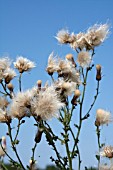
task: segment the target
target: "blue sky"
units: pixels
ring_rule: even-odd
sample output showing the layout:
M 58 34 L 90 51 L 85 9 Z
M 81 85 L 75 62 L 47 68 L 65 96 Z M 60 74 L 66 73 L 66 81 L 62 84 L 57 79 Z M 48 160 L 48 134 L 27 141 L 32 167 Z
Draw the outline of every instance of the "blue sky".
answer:
M 103 73 L 104 77 L 101 83 L 101 92 L 97 102 L 88 121 L 85 122 L 81 136 L 81 150 L 83 157 L 83 164 L 88 166 L 97 164 L 94 154 L 97 152 L 97 147 L 94 124 L 95 114 L 96 109 L 101 107 L 102 108 L 110 110 L 113 113 L 113 48 L 113 38 L 112 34 L 113 18 L 113 9 L 112 11 L 113 1 L 111 0 L 45 0 L 0 0 L 0 56 L 4 56 L 7 55 L 15 61 L 17 55 L 22 55 L 36 62 L 37 66 L 32 72 L 23 76 L 23 89 L 29 88 L 36 84 L 37 79 L 42 79 L 44 83 L 49 77 L 45 71 L 48 56 L 53 50 L 57 54 L 63 58 L 67 53 L 73 53 L 76 59 L 76 53 L 71 49 L 67 46 L 63 45 L 59 45 L 57 41 L 54 37 L 58 31 L 63 28 L 68 28 L 70 32 L 74 32 L 77 33 L 81 31 L 85 31 L 88 27 L 96 23 L 104 23 L 108 20 L 111 25 L 111 33 L 109 37 L 102 46 L 96 48 L 96 54 L 94 58 L 94 64 L 101 64 L 103 69 Z M 20 144 L 19 150 L 21 155 L 24 159 L 25 163 L 29 160 L 30 152 L 28 151 L 31 146 L 32 148 L 33 140 L 33 136 L 37 130 L 33 131 L 33 121 L 28 119 L 27 118 L 25 127 L 22 127 L 20 137 L 25 141 Z M 50 162 L 48 157 L 51 156 L 52 152 L 47 146 L 43 139 L 42 143 L 38 146 L 36 155 L 38 160 L 39 167 L 43 167 Z M 113 123 L 107 127 L 102 127 L 102 140 L 108 144 L 113 145 L 113 140 L 112 142 L 113 134 L 112 132 L 113 128 Z M 89 92 L 87 93 L 88 99 L 86 99 L 86 104 L 89 104 L 91 94 L 95 87 L 94 75 L 90 75 L 89 79 L 90 85 Z M 5 135 L 6 129 L 4 125 L 0 125 L 0 136 Z M 57 125 L 57 121 L 50 122 L 56 131 Z M 21 149 L 22 146 L 25 149 Z

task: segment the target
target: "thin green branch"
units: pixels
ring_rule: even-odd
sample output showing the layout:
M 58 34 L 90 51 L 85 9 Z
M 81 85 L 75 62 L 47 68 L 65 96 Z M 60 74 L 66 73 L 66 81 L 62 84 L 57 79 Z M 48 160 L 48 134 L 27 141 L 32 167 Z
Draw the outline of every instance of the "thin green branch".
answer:
M 82 117 L 82 111 L 84 99 L 86 90 L 86 85 L 88 74 L 89 69 L 87 67 L 85 76 L 82 77 L 84 77 L 83 86 L 83 90 L 82 97 L 80 103 L 79 119 L 79 124 L 77 128 L 78 128 L 78 130 L 76 136 L 74 140 L 74 145 L 73 146 L 72 153 L 71 157 L 73 158 L 74 155 L 73 154 L 75 150 L 75 148 L 76 148 L 79 141 L 79 137 L 82 125 L 82 120 L 83 122 Z M 83 73 L 82 73 L 83 75 L 85 74 Z
M 50 146 L 51 144 L 56 154 L 58 160 L 57 164 L 58 163 L 57 165 L 61 168 L 65 169 L 65 165 L 62 163 L 61 158 L 63 157 L 61 157 L 59 152 L 58 151 L 56 146 L 51 135 L 49 131 L 43 124 L 43 121 L 42 123 L 43 127 L 45 135 L 46 135 L 46 138 L 49 143 Z M 38 126 L 39 124 L 39 123 L 35 117 L 34 118 L 36 122 Z M 47 125 L 47 122 L 44 123 Z M 49 125 L 48 126 L 49 128 Z M 52 133 L 52 130 L 51 131 Z
M 7 95 L 7 94 L 1 91 L 0 92 L 1 94 L 6 95 Z
M 21 85 L 22 81 L 21 83 L 22 79 L 21 81 L 22 77 L 22 73 L 20 73 L 19 78 L 19 87 L 20 93 L 22 89 Z
M 1 82 L 1 84 L 3 88 L 6 93 L 5 95 L 8 95 L 12 100 L 12 97 L 10 93 L 9 94 L 6 87 L 7 86 L 2 83 L 4 82 Z
M 33 167 L 35 163 L 35 159 L 34 158 L 37 145 L 37 143 L 35 141 L 34 147 L 32 149 L 32 157 L 31 158 L 32 162 L 29 169 L 32 170 Z
M 34 160 L 35 151 L 37 146 L 37 145 L 36 141 L 35 144 L 33 148 L 32 149 L 33 153 L 32 151 L 32 159 Z
M 99 154 L 100 154 L 101 145 L 100 140 L 100 130 L 99 126 L 96 126 L 96 131 L 98 144 Z M 100 161 L 100 155 L 98 155 L 98 167 L 99 169 Z
M 69 142 L 69 137 L 68 139 L 69 135 L 68 132 L 69 128 L 67 124 L 67 120 L 66 122 L 67 118 L 67 115 L 65 111 L 64 114 L 65 112 L 64 120 L 63 125 L 64 123 L 64 129 L 65 135 L 64 136 L 66 151 L 69 163 L 69 170 L 72 170 L 72 159 L 70 153 L 68 142 Z M 69 121 L 68 123 L 70 123 Z
M 2 144 L 0 144 L 2 149 L 7 157 L 8 157 L 13 164 L 13 165 L 16 164 L 17 164 L 17 162 L 13 160 L 3 147 Z
M 20 124 L 20 120 L 18 120 L 17 130 L 14 140 L 15 142 L 17 138 L 19 133 L 21 122 Z
M 77 146 L 78 158 L 78 170 L 80 170 L 81 164 L 81 159 L 79 149 L 78 144 Z
M 44 132 L 46 135 L 47 140 L 49 143 L 50 146 L 51 144 L 56 154 L 58 161 L 60 162 L 58 163 L 60 167 L 63 168 L 61 167 L 65 168 L 65 165 L 62 163 L 60 154 L 59 153 L 56 147 L 55 143 L 54 143 L 52 138 L 50 138 L 48 130 L 45 128 Z M 60 163 L 61 164 L 59 164 L 59 163 Z
M 15 144 L 12 137 L 11 128 L 9 123 L 7 123 L 8 127 L 8 131 L 11 143 L 14 153 L 15 151 L 16 157 L 17 157 L 20 164 L 23 169 L 24 170 L 25 170 L 24 166 L 20 158 L 16 149 Z
M 6 166 L 5 166 L 3 162 L 0 162 L 1 166 L 3 169 L 4 170 L 8 170 Z
M 94 97 L 94 99 L 88 111 L 82 119 L 83 119 L 83 120 L 88 118 L 89 116 L 89 114 L 93 107 L 96 101 L 99 94 L 99 85 L 100 81 L 97 81 L 97 84 L 96 93 Z
M 51 78 L 54 83 L 55 81 L 52 75 L 51 74 Z

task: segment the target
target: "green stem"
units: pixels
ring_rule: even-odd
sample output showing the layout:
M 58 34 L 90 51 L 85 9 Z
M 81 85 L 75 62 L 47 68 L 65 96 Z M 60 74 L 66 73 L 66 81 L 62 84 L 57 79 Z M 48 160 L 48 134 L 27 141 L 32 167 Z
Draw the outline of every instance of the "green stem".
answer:
M 99 154 L 100 152 L 101 147 L 100 138 L 100 131 L 99 126 L 97 126 L 96 130 L 97 136 L 98 144 Z M 100 161 L 100 156 L 98 156 L 98 167 L 99 169 Z
M 22 89 L 21 88 L 21 83 L 22 73 L 20 73 L 19 78 L 19 87 L 20 93 Z
M 36 141 L 35 144 L 33 148 L 32 149 L 32 158 L 31 156 L 32 163 L 30 167 L 30 170 L 32 170 L 33 167 L 35 163 L 34 156 L 35 156 L 35 152 L 37 145 Z
M 88 111 L 84 117 L 81 119 L 88 119 L 86 118 L 90 115 L 89 114 L 93 107 L 97 99 L 99 92 L 99 81 L 97 81 L 97 84 L 96 93 L 94 97 L 94 99 Z
M 79 161 L 78 166 L 78 170 L 80 170 L 81 164 L 80 152 L 79 151 L 78 144 L 77 146 L 78 158 L 78 163 Z
M 48 138 L 47 140 L 52 140 L 52 142 L 50 141 L 51 144 L 56 154 L 58 161 L 58 166 L 63 170 L 65 169 L 65 165 L 62 163 L 60 154 L 59 153 L 52 138 L 50 139 Z M 43 124 L 43 121 L 42 124 L 44 131 L 45 135 L 47 135 L 47 136 L 51 134 L 50 133 L 47 129 Z M 35 117 L 34 118 L 36 122 L 38 126 L 39 124 L 39 123 Z M 48 125 L 46 121 L 45 123 L 47 125 Z M 48 127 L 50 128 L 49 125 Z M 52 130 L 51 131 L 52 133 Z M 48 134 L 48 133 L 49 133 L 50 134 Z
M 70 117 L 68 123 L 69 125 L 73 114 L 73 112 L 75 108 L 75 106 L 73 104 L 72 106 L 70 114 Z
M 14 141 L 16 141 L 17 138 L 19 133 L 21 122 L 20 124 L 20 120 L 18 120 L 17 130 Z
M 66 150 L 69 162 L 69 170 L 72 170 L 72 160 L 70 156 L 69 146 L 67 141 L 65 142 Z
M 51 74 L 51 78 L 54 83 L 55 81 L 52 75 Z
M 33 151 L 32 155 L 33 161 L 34 159 L 35 152 L 37 145 L 37 144 L 36 142 L 32 150 Z
M 8 170 L 6 166 L 5 166 L 3 162 L 0 162 L 3 169 L 4 170 Z
M 2 84 L 4 83 L 2 81 L 1 84 L 3 88 L 6 93 L 6 95 L 8 95 L 12 100 L 12 98 L 11 94 L 7 92 L 6 85 Z
M 68 131 L 69 129 L 66 122 L 66 115 L 67 117 L 66 112 L 63 113 L 65 113 L 64 120 L 64 124 L 63 122 L 64 126 L 65 138 L 65 143 L 66 151 L 69 163 L 69 170 L 72 170 L 72 157 L 70 156 L 70 152 L 68 142 L 69 141 L 68 136 L 69 136 Z M 69 121 L 68 123 L 70 123 Z
M 2 149 L 7 157 L 8 157 L 13 164 L 15 164 L 16 163 L 5 150 L 2 145 L 3 144 L 0 144 Z
M 83 69 L 82 67 L 82 72 L 84 80 L 83 83 L 83 87 L 84 85 L 83 90 L 82 97 L 80 103 L 80 110 L 79 114 L 80 112 L 79 117 L 79 122 L 78 129 L 76 137 L 74 141 L 74 143 L 71 156 L 73 159 L 73 154 L 75 150 L 75 146 L 76 148 L 79 141 L 79 137 L 81 130 L 83 118 L 82 120 L 82 111 L 83 105 L 85 94 L 86 89 L 86 85 L 88 74 L 88 70 L 89 72 L 88 68 L 87 68 L 85 76 L 84 75 Z M 80 155 L 79 156 L 80 158 Z
M 12 138 L 11 128 L 9 123 L 7 124 L 8 126 L 8 131 L 11 143 L 13 149 L 17 157 L 20 164 L 23 169 L 24 170 L 25 170 L 25 169 L 18 154 L 16 148 L 14 144 L 14 142 Z
M 1 94 L 6 95 L 7 95 L 7 94 L 1 91 L 0 92 Z

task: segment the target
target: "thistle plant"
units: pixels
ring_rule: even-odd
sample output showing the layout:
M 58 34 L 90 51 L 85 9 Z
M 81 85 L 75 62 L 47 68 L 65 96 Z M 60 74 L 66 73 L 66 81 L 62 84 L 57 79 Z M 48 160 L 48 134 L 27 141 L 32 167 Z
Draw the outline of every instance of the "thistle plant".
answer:
M 6 57 L 0 58 L 0 82 L 1 86 L 0 109 L 0 122 L 5 124 L 7 127 L 7 138 L 9 137 L 10 141 L 10 145 L 16 157 L 11 157 L 8 152 L 6 146 L 4 146 L 6 139 L 3 137 L 1 141 L 0 153 L 1 161 L 1 169 L 7 169 L 4 164 L 3 159 L 6 154 L 10 162 L 16 169 L 31 170 L 36 169 L 36 157 L 35 159 L 36 148 L 41 141 L 42 135 L 44 136 L 48 144 L 52 149 L 56 156 L 55 157 L 51 156 L 50 158 L 53 163 L 61 170 L 74 170 L 75 166 L 74 161 L 78 159 L 78 163 L 76 166 L 78 170 L 81 170 L 82 157 L 81 153 L 80 144 L 81 139 L 80 136 L 82 130 L 83 123 L 86 123 L 90 115 L 99 94 L 100 82 L 102 78 L 101 64 L 96 65 L 92 62 L 94 59 L 95 52 L 95 48 L 101 45 L 109 35 L 109 24 L 96 24 L 85 32 L 81 32 L 77 34 L 73 33 L 69 33 L 69 31 L 63 29 L 57 33 L 56 38 L 60 44 L 68 44 L 75 52 L 75 56 L 70 53 L 65 56 L 65 59 L 55 56 L 53 52 L 49 55 L 47 64 L 46 71 L 51 78 L 51 83 L 46 82 L 44 86 L 41 80 L 36 81 L 36 85 L 30 89 L 23 91 L 22 86 L 22 75 L 26 72 L 31 70 L 36 66 L 35 63 L 26 58 L 22 56 L 18 56 L 16 61 L 13 63 L 19 74 L 18 83 L 18 91 L 16 91 L 12 80 L 17 76 L 15 69 L 11 68 L 11 64 L 10 59 Z M 21 139 L 17 138 L 20 132 L 20 128 L 23 127 L 26 122 L 26 117 L 33 118 L 35 122 L 34 126 L 38 128 L 34 139 L 34 145 L 32 149 L 32 154 L 27 165 L 25 166 L 18 152 L 18 146 Z M 100 158 L 102 154 L 109 158 L 113 157 L 112 147 L 104 148 L 104 154 L 101 153 L 102 146 L 100 142 L 100 126 L 104 124 L 108 124 L 111 120 L 111 114 L 102 109 L 98 109 L 97 111 L 95 123 L 96 128 L 98 149 L 99 153 L 98 160 L 98 167 L 100 167 Z M 92 69 L 95 69 L 95 74 L 96 88 L 95 95 L 91 97 L 93 98 L 87 109 L 87 112 L 84 112 L 84 102 L 86 98 L 86 94 L 88 83 L 87 83 L 89 74 L 92 74 Z M 53 117 L 58 120 L 62 130 L 59 135 L 54 132 L 54 127 L 50 126 L 49 120 L 53 118 Z M 62 148 L 64 148 L 65 154 L 60 153 L 57 143 L 60 143 Z M 16 128 L 14 130 L 12 124 L 15 118 L 18 123 Z M 75 113 L 78 114 L 78 120 L 76 120 Z M 11 131 L 15 130 L 15 134 Z

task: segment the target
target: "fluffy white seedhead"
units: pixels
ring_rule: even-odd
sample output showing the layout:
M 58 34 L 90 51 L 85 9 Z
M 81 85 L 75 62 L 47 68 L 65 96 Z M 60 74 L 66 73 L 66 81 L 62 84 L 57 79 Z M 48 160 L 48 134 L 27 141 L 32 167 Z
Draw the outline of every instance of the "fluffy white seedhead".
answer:
M 31 101 L 34 96 L 36 92 L 35 88 L 33 88 L 33 89 L 25 91 L 26 92 L 22 92 L 16 93 L 18 94 L 14 97 L 10 106 L 10 113 L 11 117 L 17 118 L 20 119 L 24 117 L 25 116 L 29 116 L 31 113 Z
M 55 90 L 54 86 L 49 86 L 51 87 L 47 87 L 44 91 L 40 91 L 37 98 L 35 98 L 32 104 L 34 108 L 35 112 L 36 115 L 40 117 L 41 117 L 42 120 L 46 120 L 50 119 L 54 117 L 58 117 L 59 109 L 61 109 L 64 105 L 60 100 L 58 97 L 57 92 Z
M 57 33 L 56 38 L 57 39 L 59 43 L 63 44 L 71 42 L 70 41 L 70 35 L 68 30 L 63 29 L 61 30 Z
M 81 33 L 76 34 L 72 33 L 71 37 L 74 37 L 72 42 L 70 44 L 71 48 L 73 48 L 75 50 L 78 48 L 82 50 L 83 49 L 88 45 L 88 43 L 85 37 L 85 33 L 79 32 Z
M 106 124 L 110 124 L 108 123 L 112 122 L 113 119 L 112 118 L 111 113 L 107 111 L 102 109 L 98 109 L 96 113 L 96 119 L 95 124 L 98 126 Z
M 78 62 L 80 66 L 84 68 L 89 67 L 89 66 L 91 62 L 91 54 L 90 56 L 89 52 L 85 51 L 81 51 L 81 53 L 80 51 L 78 55 L 77 62 Z
M 6 111 L 4 111 L 4 110 L 0 108 L 0 122 L 7 122 L 6 115 Z
M 4 78 L 6 83 L 8 84 L 16 75 L 16 73 L 13 69 L 9 68 L 8 68 L 4 71 L 3 78 Z
M 113 170 L 113 166 L 109 166 L 104 164 L 105 165 L 101 165 L 100 163 L 99 170 Z
M 9 103 L 5 97 L 0 97 L 0 108 L 4 110 L 6 109 Z
M 10 122 L 11 120 L 11 118 L 9 114 L 8 116 L 7 110 L 9 103 L 5 97 L 0 97 L 0 121 L 1 123 Z
M 20 73 L 22 73 L 26 71 L 30 71 L 31 69 L 35 67 L 35 63 L 26 58 L 22 57 L 23 56 L 18 56 L 16 62 L 14 62 L 14 67 L 19 70 Z
M 67 60 L 63 60 L 59 58 L 58 63 L 58 68 L 59 66 L 58 72 L 60 73 L 61 72 L 63 74 L 67 73 L 67 71 L 68 73 L 70 69 L 71 71 L 72 66 L 70 62 Z
M 56 56 L 54 58 L 54 53 L 53 52 L 49 55 L 48 60 L 48 64 L 46 70 L 48 73 L 49 74 L 51 75 L 58 70 L 58 61 L 56 60 L 58 60 Z
M 74 82 L 68 82 L 70 81 L 65 82 L 64 80 L 60 79 L 56 82 L 55 81 L 55 85 L 54 83 L 56 89 L 60 89 L 58 90 L 63 91 L 64 96 L 66 96 L 66 97 L 70 95 L 72 95 L 72 94 L 76 89 L 77 84 Z
M 109 29 L 109 25 L 107 24 L 95 24 L 95 25 L 89 28 L 86 34 L 86 38 L 89 44 L 90 44 L 94 47 L 99 45 L 105 41 L 105 40 L 108 36 L 110 32 Z
M 78 84 L 82 83 L 81 82 L 80 79 L 80 75 L 78 71 L 77 71 L 75 67 L 72 63 L 72 62 L 67 61 L 69 60 L 63 60 L 59 59 L 59 64 L 58 62 L 59 70 L 57 71 L 59 76 L 59 77 L 63 77 L 64 79 L 64 80 L 68 81 L 66 80 L 72 81 Z
M 101 152 L 100 151 L 100 156 L 105 157 L 110 159 L 113 158 L 113 146 L 106 146 L 104 147 L 103 148 Z
M 11 62 L 11 60 L 7 57 L 2 57 L 4 58 L 0 58 L 0 71 L 5 71 L 9 66 L 10 68 Z

